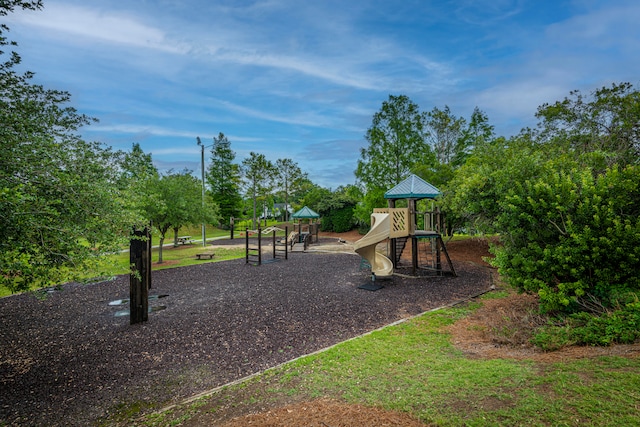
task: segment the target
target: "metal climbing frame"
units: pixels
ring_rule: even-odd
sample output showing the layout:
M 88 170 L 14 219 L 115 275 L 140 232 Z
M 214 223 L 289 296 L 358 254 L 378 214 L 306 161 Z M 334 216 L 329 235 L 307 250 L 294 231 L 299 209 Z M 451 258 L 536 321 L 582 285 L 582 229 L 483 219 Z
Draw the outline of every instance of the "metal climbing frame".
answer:
M 262 256 L 262 235 L 272 233 L 272 237 L 273 259 L 288 259 L 288 243 L 287 239 L 288 231 L 288 226 L 284 230 L 274 226 L 263 229 L 251 230 L 247 228 L 245 231 L 245 246 L 246 250 L 245 255 L 246 264 L 251 263 L 254 265 L 261 265 L 263 261 Z M 250 234 L 257 234 L 257 246 L 250 246 L 249 239 Z M 276 237 L 278 231 L 284 231 L 284 236 L 281 240 Z

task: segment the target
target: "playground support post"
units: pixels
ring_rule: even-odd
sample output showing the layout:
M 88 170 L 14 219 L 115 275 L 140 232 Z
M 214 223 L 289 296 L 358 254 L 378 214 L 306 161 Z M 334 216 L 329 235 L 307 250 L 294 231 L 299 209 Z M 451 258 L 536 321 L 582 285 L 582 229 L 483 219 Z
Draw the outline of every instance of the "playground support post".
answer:
M 262 231 L 260 227 L 259 226 L 257 231 L 258 235 L 258 265 L 261 265 L 262 263 L 262 254 L 261 235 Z
M 247 228 L 245 228 L 245 260 L 248 265 L 249 262 L 249 229 Z

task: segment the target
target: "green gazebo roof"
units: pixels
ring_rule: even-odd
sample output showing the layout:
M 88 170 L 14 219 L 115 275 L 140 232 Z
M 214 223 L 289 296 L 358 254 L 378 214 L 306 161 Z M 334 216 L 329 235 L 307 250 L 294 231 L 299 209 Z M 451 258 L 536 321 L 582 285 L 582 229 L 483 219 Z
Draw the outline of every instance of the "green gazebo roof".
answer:
M 318 218 L 321 216 L 320 215 L 311 209 L 306 206 L 305 206 L 299 210 L 292 215 L 292 218 L 300 219 L 313 218 Z
M 384 199 L 423 199 L 427 198 L 434 199 L 443 194 L 436 187 L 413 174 L 388 191 L 384 195 Z

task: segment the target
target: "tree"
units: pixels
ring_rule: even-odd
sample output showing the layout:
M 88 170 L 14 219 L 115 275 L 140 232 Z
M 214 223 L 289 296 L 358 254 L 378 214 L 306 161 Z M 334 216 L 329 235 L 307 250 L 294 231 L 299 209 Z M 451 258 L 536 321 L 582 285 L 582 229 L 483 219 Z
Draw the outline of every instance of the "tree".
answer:
M 220 219 L 224 224 L 228 224 L 231 217 L 238 216 L 241 208 L 242 200 L 240 193 L 241 177 L 239 164 L 233 163 L 235 157 L 235 153 L 231 148 L 231 143 L 223 133 L 219 133 L 218 137 L 214 137 L 214 142 L 211 151 L 211 158 L 206 177 L 210 188 L 212 199 L 220 208 Z
M 542 142 L 566 145 L 567 149 L 579 154 L 598 152 L 605 153 L 607 166 L 614 165 L 638 164 L 640 152 L 640 92 L 634 89 L 630 83 L 612 84 L 611 88 L 604 87 L 594 91 L 591 97 L 585 97 L 578 90 L 570 92 L 570 97 L 552 104 L 544 104 L 538 108 L 536 117 L 541 120 L 538 126 L 537 138 Z
M 310 180 L 307 180 L 304 186 L 304 193 L 299 200 L 299 206 L 296 206 L 297 209 L 307 206 L 317 212 L 319 210 L 318 208 L 323 201 L 331 196 L 331 190 L 320 186 L 311 182 Z
M 197 224 L 204 218 L 209 224 L 217 219 L 217 207 L 210 201 L 205 206 L 203 211 L 202 201 L 201 182 L 186 170 L 179 173 L 175 173 L 171 171 L 167 174 L 148 182 L 148 195 L 147 204 L 145 208 L 147 216 L 159 233 L 159 248 L 158 263 L 163 263 L 162 249 L 167 231 L 174 230 L 174 244 L 177 244 L 177 237 L 178 231 L 182 226 Z
M 445 193 L 443 209 L 447 211 L 448 218 L 453 217 L 459 219 L 455 227 L 469 232 L 499 233 L 496 222 L 502 208 L 501 202 L 516 182 L 524 181 L 536 176 L 539 172 L 541 163 L 548 155 L 552 155 L 551 151 L 546 152 L 537 144 L 525 135 L 521 135 L 510 139 L 498 138 L 493 142 L 477 147 L 464 164 L 454 172 L 454 178 L 443 187 Z
M 276 172 L 280 188 L 284 197 L 285 205 L 285 221 L 289 221 L 289 209 L 290 205 L 289 202 L 291 193 L 296 191 L 304 182 L 307 178 L 307 174 L 302 172 L 298 165 L 290 159 L 287 158 L 283 159 L 278 159 L 276 163 Z
M 447 106 L 442 110 L 435 107 L 428 113 L 426 122 L 430 130 L 430 139 L 438 163 L 447 165 L 453 162 L 458 152 L 463 150 L 460 144 L 462 140 L 464 130 L 466 126 L 466 121 L 463 117 L 458 118 L 452 114 L 449 107 Z
M 455 153 L 452 162 L 455 167 L 463 165 L 467 158 L 472 153 L 474 149 L 478 149 L 495 139 L 494 126 L 489 124 L 489 120 L 487 115 L 477 107 L 475 107 L 470 119 L 467 127 L 463 132 L 456 146 Z
M 263 154 L 259 154 L 254 152 L 250 152 L 250 156 L 242 161 L 241 171 L 245 180 L 245 186 L 247 190 L 247 195 L 252 199 L 253 215 L 253 229 L 257 228 L 257 204 L 258 198 L 266 199 L 273 187 L 273 181 L 276 171 L 272 162 L 267 159 Z
M 157 168 L 153 165 L 152 156 L 151 154 L 144 153 L 139 143 L 133 143 L 132 148 L 130 152 L 121 153 L 120 167 L 121 173 L 120 179 L 122 188 L 130 186 L 132 182 L 139 182 L 158 175 Z
M 419 165 L 432 165 L 436 162 L 434 155 L 426 141 L 427 131 L 425 120 L 425 115 L 420 112 L 419 107 L 404 95 L 396 96 L 390 95 L 388 100 L 383 102 L 381 110 L 374 114 L 371 127 L 367 131 L 365 137 L 370 146 L 361 149 L 361 156 L 355 172 L 357 179 L 365 185 L 367 191 L 377 189 L 387 189 L 391 188 L 402 180 Z
M 11 52 L 10 57 L 0 63 L 0 283 L 12 291 L 26 290 L 35 285 L 53 284 L 70 277 L 71 271 L 86 268 L 103 252 L 116 250 L 122 237 L 127 236 L 133 219 L 128 211 L 122 208 L 123 197 L 117 186 L 117 158 L 113 152 L 99 144 L 85 142 L 76 134 L 80 128 L 95 120 L 69 107 L 70 93 L 50 90 L 31 82 L 34 73 L 19 74 L 14 69 L 20 62 L 19 54 Z M 2 1 L 0 5 L 0 16 L 4 16 L 18 7 L 35 10 L 42 7 L 41 1 Z M 16 46 L 3 35 L 9 28 L 3 24 L 0 28 L 0 46 Z
M 476 107 L 468 123 L 464 118 L 454 116 L 447 105 L 442 111 L 436 107 L 429 113 L 427 123 L 430 130 L 430 140 L 436 154 L 437 161 L 435 165 L 423 164 L 416 167 L 413 172 L 442 190 L 454 177 L 455 171 L 465 163 L 474 149 L 480 148 L 494 139 L 493 128 L 488 122 L 488 117 Z
M 354 209 L 362 195 L 358 188 L 354 186 L 349 186 L 343 187 L 341 186 L 320 200 L 316 206 L 317 212 L 323 217 L 321 227 L 322 231 L 331 231 L 339 233 L 349 231 L 353 229 L 355 225 L 354 216 Z
M 133 212 L 140 218 L 138 222 L 142 223 L 146 220 L 144 217 L 144 205 L 148 196 L 147 191 L 147 184 L 149 180 L 158 178 L 159 174 L 156 168 L 153 164 L 151 155 L 144 152 L 138 143 L 133 143 L 132 148 L 130 152 L 120 152 L 116 153 L 118 158 L 119 170 L 117 185 L 120 191 L 124 193 L 124 202 L 129 210 Z

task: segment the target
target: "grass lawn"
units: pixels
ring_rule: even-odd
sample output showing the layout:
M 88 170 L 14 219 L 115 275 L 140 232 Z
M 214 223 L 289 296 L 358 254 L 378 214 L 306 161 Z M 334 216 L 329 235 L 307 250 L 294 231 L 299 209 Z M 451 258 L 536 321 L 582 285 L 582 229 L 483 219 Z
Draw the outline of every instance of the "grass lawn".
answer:
M 302 358 L 266 372 L 243 383 L 227 387 L 211 395 L 158 414 L 147 416 L 140 424 L 150 426 L 189 425 L 189 420 L 197 416 L 210 416 L 214 426 L 217 415 L 231 409 L 236 414 L 254 412 L 265 406 L 272 407 L 294 402 L 325 398 L 410 413 L 426 423 L 442 426 L 582 426 L 637 426 L 640 418 L 640 359 L 612 357 L 567 360 L 557 363 L 547 363 L 524 360 L 470 358 L 452 345 L 450 336 L 445 327 L 468 315 L 480 306 L 481 301 L 432 312 L 395 326 L 388 327 L 338 345 L 324 352 Z M 499 292 L 487 297 L 504 297 Z
M 190 245 L 181 245 L 176 248 L 172 247 L 173 241 L 173 233 L 167 233 L 164 244 L 163 253 L 163 264 L 155 264 L 158 259 L 158 248 L 153 248 L 152 259 L 154 263 L 153 270 L 178 267 L 209 262 L 215 262 L 245 257 L 244 249 L 227 248 L 215 250 L 215 257 L 211 260 L 197 260 L 194 254 L 211 250 L 203 247 L 201 241 L 202 236 L 200 227 L 184 227 L 179 231 L 179 236 L 189 235 L 194 239 L 201 240 Z M 94 281 L 117 275 L 129 273 L 129 254 L 127 246 L 120 254 L 102 256 L 91 269 L 75 273 L 79 274 L 79 280 Z M 227 230 L 222 230 L 208 226 L 206 230 L 207 240 L 223 237 L 229 237 L 231 233 Z M 4 287 L 0 287 L 0 297 L 8 296 L 12 293 Z M 152 244 L 156 246 L 159 242 L 158 235 L 152 235 Z M 235 237 L 240 237 L 239 232 L 236 232 Z
M 153 271 L 169 268 L 181 267 L 196 264 L 201 264 L 207 262 L 217 262 L 232 259 L 243 258 L 245 255 L 245 248 L 217 248 L 213 251 L 211 250 L 210 246 L 204 247 L 198 243 L 187 245 L 181 245 L 177 247 L 167 246 L 163 247 L 163 264 L 157 264 L 159 248 L 152 248 Z M 122 253 L 105 257 L 104 264 L 104 275 L 112 275 L 127 274 L 129 271 L 129 265 L 130 255 L 127 251 Z M 199 253 L 211 252 L 215 252 L 215 257 L 211 260 L 197 260 L 195 256 Z

